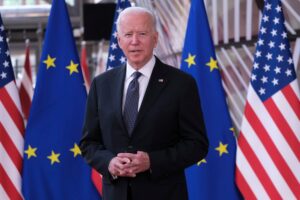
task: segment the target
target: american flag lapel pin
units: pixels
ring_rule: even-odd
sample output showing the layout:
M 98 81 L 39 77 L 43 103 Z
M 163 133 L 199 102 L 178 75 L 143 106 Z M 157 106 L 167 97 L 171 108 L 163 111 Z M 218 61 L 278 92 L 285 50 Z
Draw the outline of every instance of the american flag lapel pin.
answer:
M 164 79 L 158 79 L 159 84 L 160 83 L 163 83 L 164 81 Z

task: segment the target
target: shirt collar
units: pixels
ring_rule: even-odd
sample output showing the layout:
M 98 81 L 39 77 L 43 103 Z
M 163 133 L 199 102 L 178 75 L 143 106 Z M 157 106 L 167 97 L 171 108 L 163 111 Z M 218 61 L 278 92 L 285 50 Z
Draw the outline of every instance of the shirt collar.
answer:
M 155 64 L 156 60 L 154 56 L 152 56 L 150 60 L 143 66 L 138 70 L 138 71 L 143 74 L 141 75 L 148 77 L 146 78 L 150 78 L 152 72 Z M 136 71 L 127 61 L 126 68 L 126 80 L 128 80 L 135 71 L 136 73 Z

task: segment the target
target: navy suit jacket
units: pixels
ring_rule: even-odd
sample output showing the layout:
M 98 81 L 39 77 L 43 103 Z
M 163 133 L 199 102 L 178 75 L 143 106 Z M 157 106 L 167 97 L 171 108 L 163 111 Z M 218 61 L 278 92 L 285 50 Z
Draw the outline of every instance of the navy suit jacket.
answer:
M 103 175 L 103 200 L 126 200 L 128 184 L 131 186 L 133 200 L 183 200 L 188 199 L 184 169 L 202 159 L 206 156 L 208 149 L 208 141 L 205 133 L 205 129 L 200 106 L 200 101 L 195 80 L 189 75 L 173 67 L 166 65 L 156 58 L 156 62 L 147 87 L 146 92 L 139 111 L 135 127 L 130 138 L 125 126 L 122 115 L 122 100 L 126 67 L 124 66 L 113 69 L 95 78 L 92 83 L 88 98 L 82 139 L 80 145 L 84 157 L 90 165 Z M 144 151 L 149 154 L 151 170 L 137 174 L 136 178 L 126 178 L 120 177 L 113 181 L 108 170 L 108 166 L 111 159 L 121 152 L 135 152 L 137 151 Z

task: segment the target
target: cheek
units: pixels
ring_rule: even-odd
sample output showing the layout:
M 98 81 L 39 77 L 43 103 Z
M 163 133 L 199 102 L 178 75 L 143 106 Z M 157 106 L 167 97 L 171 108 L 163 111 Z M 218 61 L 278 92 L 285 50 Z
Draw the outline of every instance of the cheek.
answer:
M 150 44 L 148 45 L 154 48 L 156 47 L 157 43 L 157 38 L 153 36 L 152 38 L 151 36 L 151 38 L 148 43 Z
M 121 49 L 124 50 L 126 49 L 126 41 L 123 40 L 125 39 L 118 39 L 118 44 Z
M 154 35 L 152 39 L 153 41 L 154 47 L 156 47 L 158 42 L 158 35 Z
M 120 49 L 125 53 L 126 52 L 128 48 L 126 47 L 129 46 L 123 43 L 125 42 L 120 42 L 119 45 Z
M 157 45 L 157 41 L 156 40 L 152 40 L 151 43 L 150 41 L 148 46 L 152 48 L 149 49 L 154 49 Z

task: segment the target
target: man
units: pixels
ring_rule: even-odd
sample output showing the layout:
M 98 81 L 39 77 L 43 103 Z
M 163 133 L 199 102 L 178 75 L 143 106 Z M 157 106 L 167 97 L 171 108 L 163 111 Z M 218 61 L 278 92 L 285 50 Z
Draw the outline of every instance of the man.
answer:
M 103 175 L 103 200 L 183 200 L 188 199 L 184 169 L 205 157 L 208 150 L 208 143 L 205 131 L 196 84 L 193 78 L 181 71 L 163 63 L 153 55 L 153 49 L 157 46 L 158 34 L 155 28 L 155 18 L 151 12 L 144 8 L 136 7 L 130 7 L 121 12 L 117 22 L 118 42 L 127 58 L 127 65 L 109 71 L 95 78 L 92 84 L 88 98 L 84 128 L 84 135 L 81 141 L 82 154 L 89 164 Z

